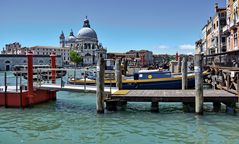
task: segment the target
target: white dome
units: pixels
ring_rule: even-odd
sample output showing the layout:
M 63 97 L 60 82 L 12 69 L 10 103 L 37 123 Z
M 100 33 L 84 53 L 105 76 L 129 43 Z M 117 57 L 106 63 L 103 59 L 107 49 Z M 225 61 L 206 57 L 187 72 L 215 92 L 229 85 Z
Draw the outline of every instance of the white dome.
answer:
M 83 39 L 88 38 L 97 40 L 97 35 L 95 31 L 91 28 L 87 27 L 84 27 L 80 29 L 78 33 L 78 37 L 79 39 Z
M 69 36 L 67 39 L 67 41 L 74 42 L 76 39 L 76 37 L 74 36 Z

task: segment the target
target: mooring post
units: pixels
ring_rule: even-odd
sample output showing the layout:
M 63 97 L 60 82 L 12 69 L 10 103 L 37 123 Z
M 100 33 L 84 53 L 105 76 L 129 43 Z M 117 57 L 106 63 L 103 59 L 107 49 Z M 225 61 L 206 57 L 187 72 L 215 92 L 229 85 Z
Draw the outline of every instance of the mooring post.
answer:
M 221 109 L 221 103 L 219 102 L 213 102 L 213 111 L 215 112 L 219 112 Z
M 187 56 L 184 56 L 182 62 L 182 90 L 186 90 L 188 85 L 187 74 Z
M 40 68 L 39 73 L 39 85 L 41 88 L 42 76 L 41 78 L 42 74 L 41 72 L 42 72 Z
M 112 94 L 112 72 L 110 72 L 110 94 Z
M 97 87 L 96 96 L 96 107 L 97 113 L 104 113 L 104 82 L 105 66 L 105 62 L 103 58 L 101 56 L 98 61 L 96 70 L 97 70 L 96 86 Z
M 37 85 L 39 88 L 39 69 L 37 69 Z
M 48 70 L 47 73 L 47 83 L 49 83 L 50 70 Z
M 63 71 L 61 69 L 61 89 L 63 86 Z
M 27 55 L 27 74 L 28 88 L 27 86 L 28 91 L 29 105 L 31 106 L 33 102 L 33 95 L 34 97 L 33 90 L 34 92 L 33 85 L 33 55 L 32 51 L 28 51 L 26 55 Z
M 54 51 L 52 51 L 50 55 L 51 61 L 51 72 L 52 84 L 55 84 L 56 82 L 56 69 L 55 71 L 56 67 L 56 56 Z
M 159 112 L 159 103 L 156 101 L 152 101 L 151 104 L 151 112 Z
M 22 72 L 20 72 L 20 86 L 22 86 Z
M 4 84 L 5 88 L 4 93 L 4 100 L 5 102 L 4 101 L 5 107 L 6 109 L 8 107 L 7 102 L 7 72 L 5 72 L 4 75 Z
M 239 97 L 239 73 L 237 73 L 237 94 Z
M 16 72 L 16 93 L 18 90 L 18 74 L 20 73 Z
M 20 108 L 22 108 L 22 85 L 20 85 Z
M 179 55 L 177 67 L 177 72 L 180 73 L 181 73 L 181 65 L 182 65 L 181 61 L 181 57 Z
M 115 74 L 116 86 L 120 91 L 122 88 L 122 74 L 121 67 L 121 63 L 120 59 L 116 59 L 115 66 Z
M 86 92 L 86 71 L 84 71 L 84 92 Z
M 201 54 L 195 54 L 195 61 L 194 59 L 195 64 L 194 68 L 195 76 L 195 95 L 196 93 L 195 100 L 195 110 L 196 114 L 202 115 L 203 113 L 203 80 L 202 69 L 203 55 Z

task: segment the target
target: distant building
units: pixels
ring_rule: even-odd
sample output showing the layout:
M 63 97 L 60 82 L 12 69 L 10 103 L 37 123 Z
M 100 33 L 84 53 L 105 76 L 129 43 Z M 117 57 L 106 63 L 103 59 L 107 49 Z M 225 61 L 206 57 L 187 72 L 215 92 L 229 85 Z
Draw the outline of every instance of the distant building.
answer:
M 4 71 L 13 70 L 13 67 L 16 65 L 27 65 L 27 56 L 25 55 L 6 54 L 1 54 L 0 57 L 0 71 Z M 33 64 L 36 65 L 50 65 L 50 56 L 44 55 L 33 55 Z M 56 65 L 58 66 L 62 66 L 63 64 L 62 58 L 59 54 L 57 57 L 56 55 Z
M 223 32 L 223 30 L 226 25 L 226 18 L 227 12 L 226 8 L 219 8 L 218 4 L 216 2 L 215 7 L 215 13 L 214 17 L 210 17 L 206 24 L 202 29 L 202 42 L 201 40 L 202 51 L 200 51 L 206 55 L 208 55 L 218 53 L 226 52 L 227 51 L 226 44 L 227 41 L 226 40 L 227 35 Z
M 116 58 L 126 59 L 128 60 L 128 64 L 130 65 L 136 63 L 140 63 L 138 64 L 142 67 L 145 66 L 149 66 L 153 64 L 153 55 L 152 51 L 144 50 L 131 50 L 125 53 L 109 53 L 107 54 L 107 58 L 112 59 L 118 59 Z
M 107 58 L 106 57 L 106 53 L 107 51 L 98 41 L 97 35 L 95 31 L 90 27 L 90 23 L 86 16 L 86 18 L 84 21 L 83 27 L 80 29 L 77 35 L 77 36 L 78 37 L 74 36 L 72 29 L 68 37 L 66 39 L 64 33 L 62 32 L 59 38 L 60 38 L 60 47 L 66 47 L 73 50 L 77 51 L 79 55 L 81 55 L 83 59 L 83 64 L 86 65 L 93 65 L 97 63 L 99 57 Z
M 225 35 L 226 33 L 227 39 L 226 37 L 227 45 L 227 51 L 232 51 L 239 50 L 239 32 L 238 34 L 239 28 L 239 9 L 239 4 L 238 0 L 226 0 L 226 13 L 227 11 L 226 20 L 226 26 L 224 26 L 223 31 Z
M 52 51 L 54 51 L 56 55 L 61 56 L 62 58 L 63 63 L 65 64 L 69 64 L 70 62 L 70 56 L 69 58 L 70 49 L 68 48 L 57 47 L 49 46 L 32 46 L 34 47 L 30 47 L 30 51 L 31 49 L 34 55 L 45 55 L 49 56 Z
M 27 47 L 21 47 L 21 44 L 18 42 L 13 42 L 15 43 L 6 44 L 1 53 L 4 54 L 16 54 L 14 55 L 22 54 L 26 54 Z

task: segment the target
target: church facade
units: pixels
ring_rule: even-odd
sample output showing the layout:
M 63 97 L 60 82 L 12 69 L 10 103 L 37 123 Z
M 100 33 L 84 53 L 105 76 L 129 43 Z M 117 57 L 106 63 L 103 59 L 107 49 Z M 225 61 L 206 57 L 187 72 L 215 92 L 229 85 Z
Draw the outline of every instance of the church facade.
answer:
M 96 32 L 91 28 L 89 20 L 86 18 L 84 21 L 83 27 L 80 29 L 76 37 L 71 29 L 71 31 L 68 37 L 66 38 L 63 32 L 61 34 L 59 38 L 60 38 L 60 47 L 66 47 L 77 52 L 83 59 L 83 64 L 86 65 L 92 65 L 96 64 L 100 56 L 101 57 L 106 58 L 107 54 L 107 52 L 106 48 L 103 47 L 101 43 L 98 42 L 98 40 Z

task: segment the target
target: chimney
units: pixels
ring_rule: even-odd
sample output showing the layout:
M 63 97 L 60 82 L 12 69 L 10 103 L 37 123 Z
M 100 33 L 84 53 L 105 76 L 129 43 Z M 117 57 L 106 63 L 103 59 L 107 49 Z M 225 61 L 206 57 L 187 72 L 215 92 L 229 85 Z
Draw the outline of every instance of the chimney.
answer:
M 215 3 L 214 10 L 215 8 L 215 12 L 217 12 L 217 10 L 219 7 L 218 8 L 218 3 Z

